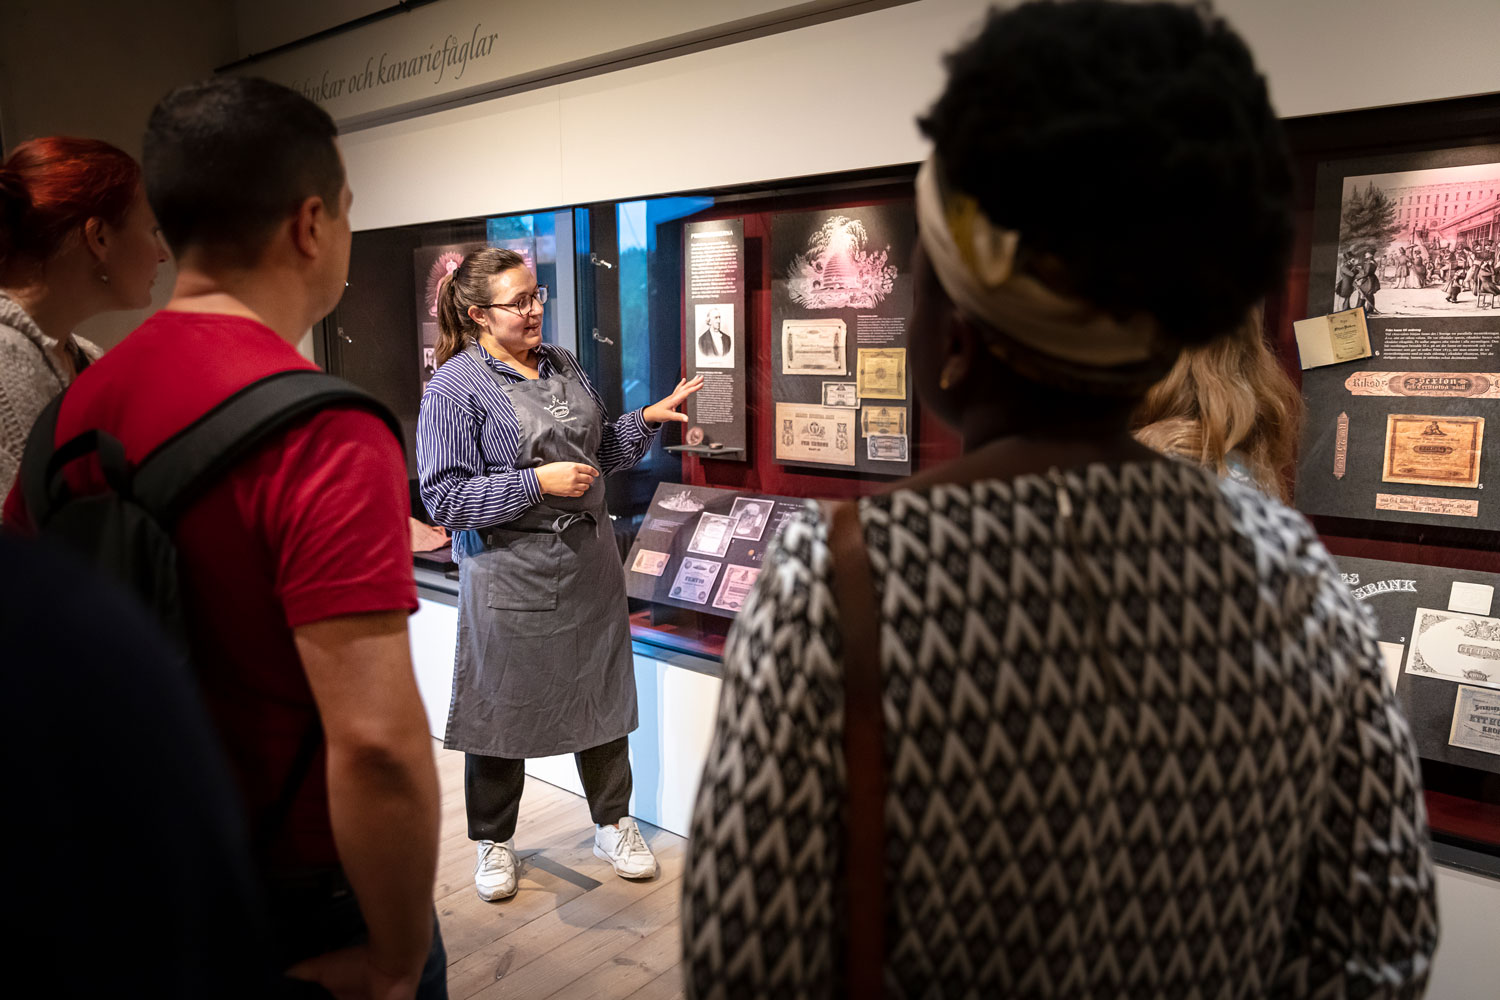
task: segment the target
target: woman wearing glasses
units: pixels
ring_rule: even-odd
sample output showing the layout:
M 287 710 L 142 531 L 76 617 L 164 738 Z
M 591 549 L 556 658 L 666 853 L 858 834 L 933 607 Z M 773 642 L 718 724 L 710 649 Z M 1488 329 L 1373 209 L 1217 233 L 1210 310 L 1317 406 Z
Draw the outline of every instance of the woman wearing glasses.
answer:
M 468 255 L 439 291 L 437 370 L 424 391 L 416 436 L 421 496 L 434 521 L 454 531 L 454 558 L 460 565 L 459 637 L 445 747 L 465 751 L 465 794 L 469 836 L 479 844 L 475 888 L 484 900 L 504 899 L 517 891 L 514 835 L 527 758 L 574 752 L 596 827 L 595 851 L 626 879 L 654 877 L 656 861 L 627 810 L 632 784 L 626 736 L 638 722 L 622 563 L 609 522 L 601 476 L 633 466 L 645 455 L 661 423 L 687 419 L 676 410 L 702 383 L 684 381 L 660 402 L 612 421 L 573 354 L 542 342 L 541 325 L 547 294 L 519 254 L 491 247 Z

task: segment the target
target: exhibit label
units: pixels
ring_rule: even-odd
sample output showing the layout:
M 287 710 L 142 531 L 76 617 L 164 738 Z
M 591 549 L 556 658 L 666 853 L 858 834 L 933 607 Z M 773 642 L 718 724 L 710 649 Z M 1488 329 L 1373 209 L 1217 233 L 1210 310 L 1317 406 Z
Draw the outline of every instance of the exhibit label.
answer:
M 1390 372 L 1359 371 L 1349 376 L 1343 383 L 1352 396 L 1363 396 L 1486 399 L 1500 399 L 1500 373 L 1455 373 L 1398 371 Z

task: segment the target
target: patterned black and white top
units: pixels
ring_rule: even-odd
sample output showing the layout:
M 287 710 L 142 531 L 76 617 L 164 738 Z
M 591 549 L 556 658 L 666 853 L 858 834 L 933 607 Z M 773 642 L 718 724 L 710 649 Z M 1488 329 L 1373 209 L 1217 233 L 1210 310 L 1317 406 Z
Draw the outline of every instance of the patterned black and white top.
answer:
M 1189 465 L 1165 460 L 894 493 L 860 504 L 878 594 L 887 732 L 887 986 L 892 996 L 1240 997 L 1421 995 L 1437 938 L 1433 879 L 1413 741 L 1380 669 L 1374 634 L 1306 520 L 1277 501 Z M 693 819 L 682 922 L 690 996 L 830 996 L 841 974 L 843 756 L 840 643 L 825 527 L 815 509 L 789 523 L 771 550 L 727 644 L 719 719 Z

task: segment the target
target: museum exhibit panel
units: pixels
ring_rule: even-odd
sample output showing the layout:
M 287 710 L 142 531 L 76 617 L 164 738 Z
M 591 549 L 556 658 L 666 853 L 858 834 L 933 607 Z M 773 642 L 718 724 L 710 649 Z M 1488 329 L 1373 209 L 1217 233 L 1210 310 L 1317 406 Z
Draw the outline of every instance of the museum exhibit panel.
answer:
M 321 361 L 382 396 L 412 433 L 436 335 L 432 301 L 439 280 L 476 246 L 503 246 L 521 253 L 549 289 L 543 338 L 575 352 L 613 415 L 659 400 L 683 377 L 705 377 L 684 424 L 666 426 L 642 463 L 607 480 L 608 510 L 626 576 L 644 727 L 654 726 L 655 749 L 631 745 L 671 774 L 650 821 L 682 831 L 711 719 L 723 641 L 778 529 L 809 500 L 845 499 L 873 492 L 959 454 L 957 436 L 920 410 L 909 379 L 913 165 L 876 170 L 356 232 L 348 293 L 317 339 Z M 1476 871 L 1500 872 L 1500 500 L 1500 444 L 1484 439 L 1500 432 L 1500 311 L 1491 290 L 1500 242 L 1500 100 L 1485 98 L 1292 120 L 1288 124 L 1301 183 L 1294 249 L 1285 289 L 1266 303 L 1266 332 L 1283 364 L 1301 386 L 1308 411 L 1298 469 L 1291 470 L 1295 506 L 1311 517 L 1356 597 L 1378 622 L 1382 657 L 1419 745 L 1434 839 Z M 424 602 L 456 592 L 456 573 L 442 535 L 413 542 Z M 431 702 L 445 707 L 452 623 L 432 631 Z M 549 769 L 532 772 L 570 788 L 570 765 Z M 703 682 L 689 698 L 671 687 L 690 675 Z
M 1500 236 L 1500 98 L 1491 96 L 1293 119 L 1287 123 L 1300 183 L 1293 256 L 1284 292 L 1266 303 L 1267 331 L 1288 371 L 1300 381 L 1306 412 L 1293 504 L 1311 518 L 1357 600 L 1373 614 L 1386 670 L 1418 743 L 1433 839 L 1493 876 L 1500 853 L 1500 502 L 1500 309 L 1495 300 Z

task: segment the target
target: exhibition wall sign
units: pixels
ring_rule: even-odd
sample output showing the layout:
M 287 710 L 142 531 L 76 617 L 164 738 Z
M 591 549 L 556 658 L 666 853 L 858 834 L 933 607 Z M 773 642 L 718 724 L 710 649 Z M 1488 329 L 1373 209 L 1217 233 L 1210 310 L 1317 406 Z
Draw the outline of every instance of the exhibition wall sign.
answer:
M 630 17 L 620 17 L 621 6 L 612 0 L 574 0 L 552 5 L 498 4 L 492 0 L 449 0 L 419 6 L 261 57 L 251 56 L 230 68 L 234 72 L 264 77 L 291 87 L 323 106 L 341 127 L 361 123 L 388 114 L 607 66 L 628 58 L 635 59 L 816 13 L 849 6 L 845 0 L 788 3 L 783 0 L 718 0 L 710 5 L 692 0 L 662 0 L 630 7 Z
M 1320 163 L 1317 174 L 1307 320 L 1296 323 L 1307 411 L 1296 494 L 1297 506 L 1306 513 L 1489 530 L 1500 528 L 1500 363 L 1500 146 L 1486 145 Z
M 744 230 L 741 218 L 686 224 L 683 234 L 684 341 L 683 354 L 688 379 L 702 375 L 704 387 L 687 401 L 685 412 L 689 419 L 683 431 L 682 448 L 700 457 L 746 461 L 747 455 L 746 404 L 747 382 L 750 377 L 746 339 Z

